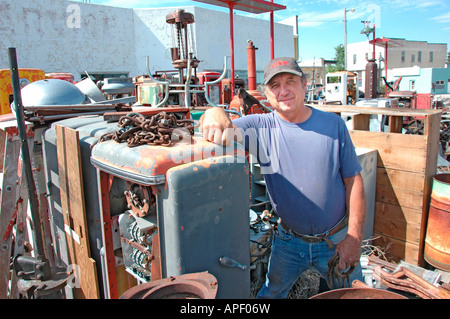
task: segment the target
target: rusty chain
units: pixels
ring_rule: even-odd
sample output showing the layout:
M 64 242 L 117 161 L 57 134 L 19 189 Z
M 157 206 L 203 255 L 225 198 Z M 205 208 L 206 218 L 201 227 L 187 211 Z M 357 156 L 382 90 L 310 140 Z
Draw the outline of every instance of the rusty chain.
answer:
M 172 138 L 172 134 L 175 133 L 179 134 L 184 132 L 188 132 L 190 137 L 194 133 L 195 121 L 190 119 L 179 119 L 172 113 L 161 112 L 146 118 L 141 114 L 135 113 L 131 113 L 121 117 L 118 123 L 119 129 L 114 132 L 104 134 L 99 141 L 114 140 L 119 143 L 126 142 L 129 147 L 133 147 L 141 145 L 152 145 L 171 146 L 173 143 Z M 181 134 L 182 138 L 186 138 L 186 134 Z
M 328 285 L 330 289 L 333 289 L 335 281 L 339 286 L 338 288 L 341 288 L 346 287 L 345 286 L 346 281 L 349 288 L 350 286 L 350 276 L 356 267 L 352 265 L 347 271 L 341 272 L 339 268 L 339 257 L 340 257 L 338 253 L 335 253 L 333 257 L 328 261 L 328 271 L 326 280 Z

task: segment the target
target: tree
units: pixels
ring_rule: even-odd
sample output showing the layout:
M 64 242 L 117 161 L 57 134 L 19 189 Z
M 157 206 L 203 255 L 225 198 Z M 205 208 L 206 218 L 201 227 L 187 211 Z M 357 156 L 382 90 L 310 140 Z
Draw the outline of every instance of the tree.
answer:
M 336 72 L 338 71 L 342 71 L 345 69 L 345 65 L 344 60 L 345 59 L 344 46 L 341 44 L 335 47 L 335 58 L 336 64 L 327 65 L 326 68 L 326 73 Z

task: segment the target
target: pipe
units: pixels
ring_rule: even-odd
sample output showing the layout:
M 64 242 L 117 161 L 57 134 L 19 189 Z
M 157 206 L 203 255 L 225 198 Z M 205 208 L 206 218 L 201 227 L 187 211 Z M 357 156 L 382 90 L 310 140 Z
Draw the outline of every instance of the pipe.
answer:
M 248 40 L 247 52 L 248 76 L 248 90 L 252 90 L 253 91 L 257 89 L 256 82 L 256 69 L 255 52 L 257 49 L 253 44 L 252 40 Z
M 19 78 L 19 73 L 17 61 L 16 48 L 8 48 L 8 53 L 10 68 L 11 78 L 14 100 L 14 104 L 20 140 L 21 140 L 21 154 L 27 182 L 29 199 L 36 246 L 35 249 L 36 258 L 41 260 L 45 259 L 44 248 L 42 234 L 41 216 L 36 187 L 32 171 L 32 167 L 29 149 L 28 148 L 26 131 L 25 127 L 24 110 L 22 103 Z
M 146 56 L 146 64 L 147 72 L 150 78 L 155 82 L 159 84 L 161 84 L 165 86 L 165 95 L 163 100 L 154 107 L 157 108 L 163 105 L 168 101 L 169 95 L 169 82 L 165 81 L 159 81 L 155 79 L 152 75 L 150 71 L 149 62 L 149 56 Z
M 190 56 L 188 60 L 187 71 L 186 80 L 184 88 L 185 90 L 185 97 L 184 95 L 185 101 L 185 107 L 188 108 L 189 108 L 191 103 L 190 90 L 190 86 L 192 67 L 191 63 L 192 61 Z M 180 79 L 180 83 L 182 80 L 183 79 Z
M 227 72 L 227 56 L 225 56 L 224 59 L 224 66 L 223 71 L 220 77 L 217 79 L 213 81 L 208 82 L 205 82 L 205 98 L 210 105 L 213 106 L 218 106 L 210 99 L 209 94 L 209 86 L 214 85 L 221 82 L 225 77 Z
M 230 38 L 231 58 L 231 81 L 230 79 L 231 87 L 231 98 L 233 98 L 235 94 L 234 95 L 235 85 L 235 75 L 234 54 L 234 29 L 233 14 L 233 10 L 235 3 L 231 1 L 228 1 L 229 8 L 230 24 Z
M 274 49 L 274 15 L 273 11 L 274 10 L 270 11 L 270 38 L 271 56 L 271 60 L 273 60 L 275 56 Z M 273 0 L 270 1 L 273 3 Z

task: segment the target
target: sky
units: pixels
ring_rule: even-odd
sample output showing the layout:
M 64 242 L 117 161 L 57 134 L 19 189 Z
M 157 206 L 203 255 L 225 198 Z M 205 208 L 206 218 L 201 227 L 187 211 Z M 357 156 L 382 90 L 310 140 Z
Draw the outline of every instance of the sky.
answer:
M 366 35 L 360 33 L 364 26 L 361 21 L 371 21 L 371 25 L 375 23 L 375 37 L 398 38 L 414 41 L 426 41 L 430 43 L 446 43 L 450 52 L 450 0 L 384 0 L 378 1 L 356 0 L 274 0 L 274 3 L 286 6 L 285 10 L 274 11 L 274 22 L 294 22 L 297 15 L 299 40 L 299 60 L 307 60 L 317 58 L 334 59 L 336 46 L 344 43 L 344 11 L 347 11 L 347 44 L 367 41 Z M 164 1 L 158 0 L 78 0 L 79 2 L 129 8 L 144 8 L 190 6 L 196 6 L 229 13 L 228 9 L 190 0 L 179 1 L 173 0 Z M 269 14 L 253 14 L 235 10 L 236 14 L 262 19 L 269 21 Z

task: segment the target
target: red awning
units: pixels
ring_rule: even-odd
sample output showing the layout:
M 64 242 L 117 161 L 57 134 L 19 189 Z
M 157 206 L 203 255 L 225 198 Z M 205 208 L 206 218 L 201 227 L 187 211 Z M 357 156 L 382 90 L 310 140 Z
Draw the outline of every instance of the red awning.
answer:
M 268 1 L 260 0 L 192 0 L 195 1 L 215 5 L 224 7 L 229 8 L 229 4 L 231 3 L 234 5 L 234 9 L 238 10 L 257 14 L 276 11 L 279 10 L 283 10 L 287 8 L 285 6 Z
M 375 45 L 378 46 L 385 48 L 386 47 L 393 47 L 400 46 L 400 43 L 392 39 L 382 37 L 380 38 L 376 38 L 375 41 Z M 372 44 L 373 44 L 373 40 L 370 40 L 369 43 Z

